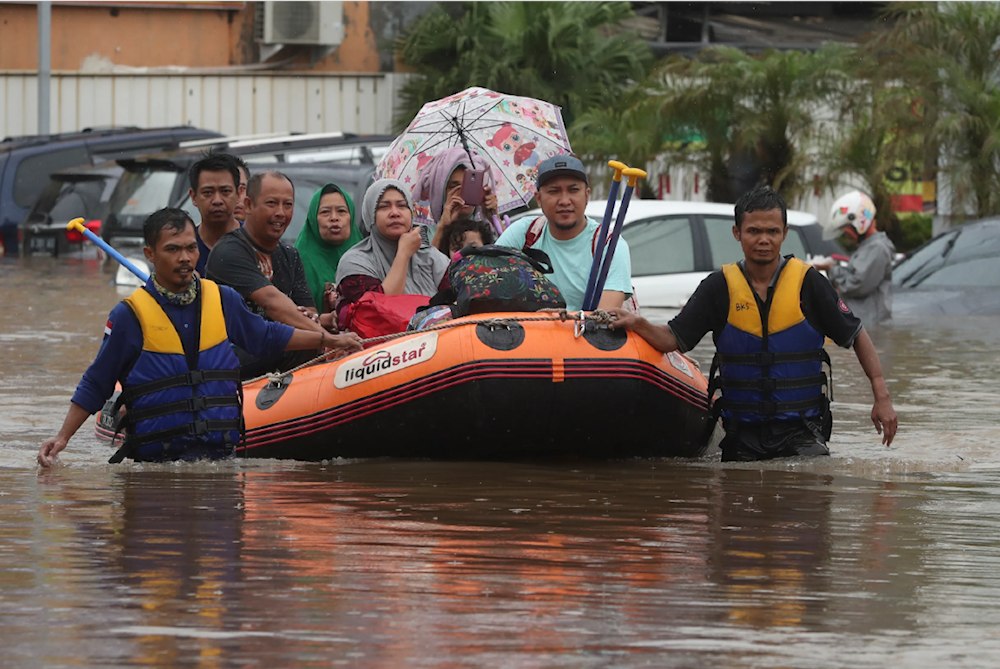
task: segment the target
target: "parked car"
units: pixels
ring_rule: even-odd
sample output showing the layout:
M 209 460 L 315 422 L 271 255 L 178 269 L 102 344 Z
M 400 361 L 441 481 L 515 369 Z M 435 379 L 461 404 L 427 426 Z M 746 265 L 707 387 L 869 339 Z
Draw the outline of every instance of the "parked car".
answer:
M 56 256 L 75 250 L 84 240 L 80 233 L 66 230 L 68 222 L 81 216 L 86 221 L 85 225 L 93 231 L 99 234 L 101 224 L 108 211 L 111 194 L 124 170 L 114 163 L 106 167 L 77 168 L 55 172 L 50 177 L 49 183 L 21 224 L 21 245 L 25 255 L 42 254 Z
M 182 141 L 210 137 L 221 137 L 219 133 L 192 127 L 183 126 L 148 129 L 130 127 L 86 130 L 75 133 L 7 138 L 0 144 L 0 232 L 6 255 L 17 254 L 19 249 L 19 226 L 48 183 L 50 174 L 61 169 L 92 165 L 141 152 L 160 151 L 176 149 Z
M 1000 315 L 1000 216 L 971 223 L 943 232 L 911 253 L 893 268 L 893 318 L 922 315 Z
M 734 221 L 733 205 L 716 203 L 654 200 L 632 200 L 626 214 L 622 235 L 629 244 L 633 284 L 639 304 L 643 307 L 679 308 L 683 306 L 703 279 L 723 265 L 744 258 L 741 247 L 731 234 Z M 797 257 L 844 255 L 844 250 L 835 242 L 822 239 L 822 231 L 815 216 L 804 212 L 788 210 L 789 231 L 782 248 L 782 254 L 793 254 Z M 591 219 L 602 221 L 607 204 L 606 199 L 589 202 L 585 212 Z M 533 210 L 519 216 L 540 216 L 540 210 Z
M 77 217 L 85 218 L 87 227 L 98 234 L 109 209 L 110 197 L 125 170 L 113 160 L 97 167 L 62 170 L 51 175 L 49 183 L 21 224 L 21 247 L 26 255 L 59 255 L 78 248 L 84 239 L 80 233 L 66 230 L 66 223 Z M 178 144 L 181 149 L 209 150 L 227 147 L 231 144 L 290 137 L 289 133 L 269 133 L 182 141 Z
M 186 208 L 192 211 L 196 222 L 201 222 L 188 197 L 188 168 L 203 156 L 203 150 L 186 150 L 166 153 L 145 155 L 117 161 L 125 171 L 112 196 L 108 215 L 102 227 L 102 237 L 113 245 L 142 245 L 142 224 L 149 215 L 158 209 L 169 206 Z M 359 136 L 327 133 L 323 135 L 306 135 L 231 143 L 224 149 L 247 160 L 251 170 L 274 169 L 313 163 L 347 168 L 342 174 L 366 173 L 369 177 L 381 155 L 394 138 L 386 135 Z

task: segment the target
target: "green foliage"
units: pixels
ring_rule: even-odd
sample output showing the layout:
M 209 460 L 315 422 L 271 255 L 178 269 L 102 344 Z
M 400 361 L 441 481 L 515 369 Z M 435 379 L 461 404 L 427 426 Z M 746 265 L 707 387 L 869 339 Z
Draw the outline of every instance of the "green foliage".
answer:
M 894 23 L 892 29 L 874 34 L 865 46 L 868 59 L 878 59 L 877 81 L 903 83 L 916 91 L 925 109 L 926 163 L 933 166 L 940 151 L 939 173 L 947 179 L 957 211 L 970 210 L 979 218 L 1000 213 L 1000 92 L 997 87 L 1000 69 L 1000 5 L 993 3 L 942 2 L 938 3 L 894 3 L 887 8 L 885 19 Z
M 920 214 L 914 213 L 899 219 L 899 232 L 894 241 L 898 252 L 905 253 L 911 251 L 931 239 L 933 227 L 933 216 L 928 214 Z
M 800 176 L 808 157 L 800 148 L 813 134 L 816 127 L 812 105 L 835 91 L 826 53 L 769 50 L 756 57 L 731 47 L 713 47 L 702 52 L 697 59 L 671 58 L 662 63 L 654 74 L 623 98 L 627 109 L 595 110 L 579 119 L 571 130 L 571 139 L 589 153 L 632 157 L 640 165 L 655 156 L 665 154 L 667 161 L 693 163 L 708 175 L 709 198 L 719 201 L 735 201 L 741 174 L 759 168 L 759 182 L 768 184 L 792 198 L 806 186 Z M 688 133 L 705 139 L 697 147 L 671 138 Z
M 633 14 L 628 2 L 464 2 L 456 19 L 441 4 L 417 21 L 398 47 L 403 61 L 422 75 L 410 79 L 401 91 L 402 103 L 395 122 L 398 129 L 404 128 L 424 104 L 475 85 L 500 92 L 537 98 L 562 107 L 567 125 L 576 116 L 596 107 L 613 105 L 634 80 L 642 80 L 652 59 L 648 44 L 633 35 L 615 31 L 615 24 Z

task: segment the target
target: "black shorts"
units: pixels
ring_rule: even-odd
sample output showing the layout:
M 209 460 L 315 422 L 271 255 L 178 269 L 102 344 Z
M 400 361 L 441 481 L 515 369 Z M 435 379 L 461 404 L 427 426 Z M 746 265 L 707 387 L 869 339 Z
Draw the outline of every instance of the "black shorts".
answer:
M 720 444 L 723 462 L 742 461 L 755 461 L 786 457 L 803 456 L 821 456 L 830 454 L 818 423 L 807 418 L 802 420 L 776 420 L 759 423 L 737 423 L 733 420 L 725 425 L 726 436 Z

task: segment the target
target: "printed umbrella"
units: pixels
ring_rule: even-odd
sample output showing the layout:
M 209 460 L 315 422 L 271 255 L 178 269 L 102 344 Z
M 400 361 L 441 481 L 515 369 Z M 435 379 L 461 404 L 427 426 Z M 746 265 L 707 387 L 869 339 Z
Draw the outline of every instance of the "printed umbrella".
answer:
M 554 155 L 570 153 L 571 149 L 559 107 L 531 98 L 502 94 L 474 86 L 438 101 L 425 104 L 405 131 L 394 141 L 376 168 L 375 178 L 396 178 L 412 188 L 417 222 L 430 222 L 429 202 L 420 200 L 419 171 L 439 152 L 457 146 L 479 153 L 489 162 L 500 214 L 527 205 L 535 193 L 536 165 Z

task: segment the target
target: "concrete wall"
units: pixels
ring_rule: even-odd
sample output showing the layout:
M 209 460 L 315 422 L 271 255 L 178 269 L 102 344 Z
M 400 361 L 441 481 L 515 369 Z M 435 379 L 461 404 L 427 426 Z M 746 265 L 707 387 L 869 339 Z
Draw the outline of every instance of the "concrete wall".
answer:
M 391 127 L 393 106 L 405 75 L 390 73 L 355 74 L 225 73 L 214 74 L 179 75 L 159 74 L 136 75 L 116 74 L 91 75 L 75 73 L 53 74 L 51 81 L 51 133 L 58 133 L 96 126 L 131 125 L 146 127 L 190 124 L 231 135 L 273 132 L 327 132 L 388 133 Z M 23 72 L 0 72 L 0 137 L 34 134 L 37 128 L 37 77 Z

